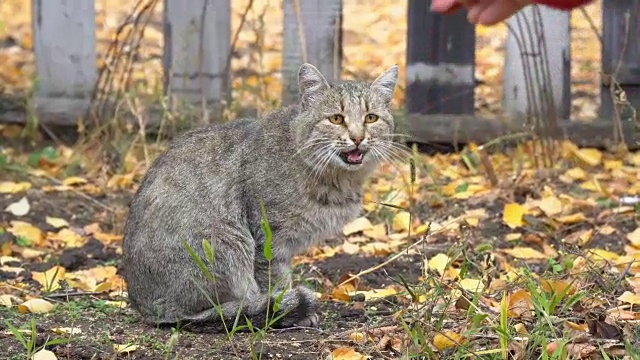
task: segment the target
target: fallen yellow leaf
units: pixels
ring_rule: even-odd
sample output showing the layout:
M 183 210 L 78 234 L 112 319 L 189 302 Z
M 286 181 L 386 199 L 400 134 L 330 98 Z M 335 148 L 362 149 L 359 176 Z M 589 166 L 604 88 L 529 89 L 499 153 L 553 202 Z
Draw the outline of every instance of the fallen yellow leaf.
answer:
M 47 313 L 53 310 L 53 305 L 49 302 L 43 299 L 35 298 L 37 299 L 31 299 L 17 306 L 18 311 L 23 314 L 30 312 L 35 314 L 40 313 Z
M 484 288 L 484 284 L 483 284 L 482 280 L 469 278 L 465 278 L 465 279 L 460 280 L 459 285 L 465 290 L 474 293 L 481 293 Z
M 547 259 L 547 256 L 539 251 L 529 247 L 517 247 L 510 249 L 504 249 L 503 251 L 509 255 L 513 256 L 514 258 L 525 259 L 537 259 L 535 260 L 543 259 Z
M 537 205 L 544 212 L 546 216 L 551 217 L 560 214 L 563 210 L 563 205 L 560 199 L 555 196 L 549 196 L 540 200 Z
M 71 327 L 57 327 L 55 328 L 51 328 L 51 331 L 58 334 L 71 334 L 73 335 L 82 333 L 81 329 L 77 327 L 69 328 Z
M 450 261 L 450 259 L 447 255 L 443 253 L 439 253 L 434 256 L 430 259 L 428 261 L 427 265 L 429 269 L 436 271 L 441 275 L 443 274 L 446 268 Z
M 363 233 L 365 236 L 378 240 L 386 240 L 387 238 L 386 227 L 384 223 L 374 225 L 369 229 L 364 230 Z
M 602 160 L 602 153 L 598 149 L 592 148 L 583 148 L 574 151 L 575 156 L 583 162 L 590 166 L 594 167 L 599 165 Z
M 40 245 L 40 244 L 44 238 L 42 231 L 38 228 L 27 222 L 19 221 L 11 221 L 10 224 L 11 225 L 7 230 L 15 236 L 17 237 L 21 237 L 29 242 L 29 245 Z
M 565 175 L 574 180 L 576 180 L 581 181 L 586 179 L 587 178 L 587 174 L 583 169 L 578 167 L 575 167 L 570 169 L 565 172 Z
M 613 234 L 616 230 L 615 228 L 609 225 L 606 225 L 599 228 L 598 227 L 598 231 L 600 234 L 607 235 L 607 236 Z
M 375 289 L 367 291 L 357 291 L 356 294 L 359 294 L 364 295 L 365 299 L 366 300 L 383 298 L 395 295 L 397 294 L 397 290 L 393 289 L 395 288 L 387 287 L 389 288 L 379 289 Z
M 506 235 L 505 238 L 508 241 L 514 241 L 518 240 L 522 238 L 522 234 L 520 233 L 510 233 Z
M 342 251 L 347 254 L 353 255 L 358 253 L 360 249 L 360 246 L 356 244 L 348 242 L 345 242 L 342 246 Z
M 627 234 L 626 238 L 630 241 L 631 245 L 637 248 L 640 248 L 640 227 L 638 227 L 632 232 L 628 234 Z
M 45 290 L 52 291 L 58 289 L 60 286 L 58 281 L 64 279 L 66 273 L 66 269 L 61 266 L 55 266 L 43 272 L 32 272 L 32 278 L 39 283 Z
M 4 182 L 0 182 L 0 194 L 13 194 L 24 191 L 28 190 L 32 187 L 31 183 L 25 182 L 21 182 L 19 183 L 3 181 Z
M 32 355 L 31 360 L 57 360 L 57 357 L 52 351 L 44 349 L 41 349 Z
M 433 344 L 438 350 L 442 351 L 448 348 L 452 348 L 460 344 L 462 340 L 462 336 L 459 334 L 451 330 L 444 330 L 441 332 L 436 334 L 433 340 Z
M 360 232 L 371 229 L 373 226 L 369 220 L 365 217 L 360 217 L 347 224 L 343 228 L 343 235 L 348 236 Z
M 622 295 L 618 297 L 618 301 L 629 303 L 633 305 L 640 305 L 640 294 L 635 294 L 629 291 L 625 291 Z
M 405 211 L 401 211 L 396 214 L 393 219 L 392 225 L 392 229 L 397 232 L 408 231 L 410 231 L 409 230 L 411 226 L 411 217 L 410 213 Z
M 65 247 L 69 248 L 80 247 L 86 243 L 87 239 L 82 236 L 74 231 L 67 228 L 63 228 L 56 233 L 49 236 L 49 240 L 56 241 L 64 243 Z
M 64 219 L 55 217 L 51 217 L 47 216 L 45 219 L 46 223 L 53 227 L 57 229 L 64 227 L 68 227 L 69 223 Z
M 137 350 L 138 346 L 134 344 L 113 344 L 113 347 L 114 351 L 120 354 L 127 354 L 136 350 Z
M 523 217 L 526 213 L 527 209 L 523 206 L 517 203 L 509 203 L 505 204 L 503 212 L 503 222 L 508 226 L 513 229 L 524 225 Z
M 365 343 L 365 334 L 364 332 L 356 331 L 351 333 L 350 333 L 348 337 L 351 340 L 355 342 L 361 343 Z M 373 340 L 369 335 L 367 338 L 367 341 L 373 341 Z
M 579 212 L 574 214 L 560 217 L 556 218 L 555 220 L 561 223 L 566 224 L 573 224 L 584 221 L 586 220 L 586 216 L 581 212 Z
M 72 176 L 72 177 L 65 178 L 62 182 L 63 185 L 68 186 L 79 185 L 88 183 L 87 182 L 87 180 L 83 178 L 79 177 Z
M 5 306 L 9 307 L 13 305 L 13 303 L 18 301 L 20 299 L 15 296 L 8 294 L 3 294 L 1 295 L 0 296 L 0 306 Z
M 368 357 L 358 352 L 354 349 L 350 347 L 338 347 L 332 351 L 331 356 L 331 360 L 366 360 Z

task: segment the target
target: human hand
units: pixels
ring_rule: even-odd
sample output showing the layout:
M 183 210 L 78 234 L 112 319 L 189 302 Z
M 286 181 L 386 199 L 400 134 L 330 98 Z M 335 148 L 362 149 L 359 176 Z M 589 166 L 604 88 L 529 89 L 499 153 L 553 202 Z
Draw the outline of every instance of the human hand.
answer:
M 447 14 L 458 10 L 463 7 L 468 10 L 468 19 L 470 23 L 485 25 L 493 25 L 508 18 L 529 4 L 533 3 L 533 0 L 432 0 L 431 10 L 437 12 Z

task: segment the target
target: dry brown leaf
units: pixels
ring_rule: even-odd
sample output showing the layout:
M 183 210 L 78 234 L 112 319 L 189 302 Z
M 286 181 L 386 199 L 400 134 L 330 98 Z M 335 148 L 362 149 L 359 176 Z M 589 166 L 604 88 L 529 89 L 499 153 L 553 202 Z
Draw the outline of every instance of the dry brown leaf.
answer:
M 527 291 L 523 289 L 521 289 L 512 294 L 509 294 L 507 300 L 508 308 L 507 312 L 509 317 L 527 317 L 527 318 L 532 316 L 532 311 L 534 308 L 533 302 L 531 298 L 531 294 Z
M 576 291 L 575 287 L 571 284 L 567 282 L 559 280 L 553 280 L 541 279 L 541 285 L 544 291 L 549 292 L 554 292 L 559 295 L 564 294 L 567 296 L 573 295 Z

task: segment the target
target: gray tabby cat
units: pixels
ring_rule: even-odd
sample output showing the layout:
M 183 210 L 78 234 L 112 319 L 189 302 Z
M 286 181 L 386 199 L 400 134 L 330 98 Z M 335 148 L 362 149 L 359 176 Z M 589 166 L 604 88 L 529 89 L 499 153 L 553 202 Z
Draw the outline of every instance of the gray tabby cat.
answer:
M 220 312 L 227 323 L 231 325 L 239 312 L 241 320 L 248 317 L 256 327 L 264 325 L 268 305 L 284 290 L 276 316 L 283 315 L 274 327 L 317 326 L 316 298 L 313 292 L 301 286 L 291 288 L 290 265 L 293 256 L 303 252 L 318 241 L 338 235 L 345 224 L 360 215 L 364 182 L 388 152 L 395 126 L 390 107 L 398 75 L 397 67 L 393 66 L 371 83 L 347 82 L 330 85 L 313 65 L 305 64 L 299 68 L 298 81 L 301 98 L 300 103 L 273 112 L 259 119 L 243 119 L 192 130 L 175 139 L 149 169 L 131 204 L 124 234 L 124 272 L 131 304 L 148 323 L 205 322 L 220 323 Z M 208 268 L 215 277 L 215 282 L 209 281 L 182 244 L 185 240 L 202 259 L 207 259 L 201 243 L 208 238 L 215 255 L 214 265 Z M 268 264 L 263 255 L 265 235 L 260 226 L 262 201 L 273 235 L 272 248 L 271 283 L 281 285 L 269 293 Z

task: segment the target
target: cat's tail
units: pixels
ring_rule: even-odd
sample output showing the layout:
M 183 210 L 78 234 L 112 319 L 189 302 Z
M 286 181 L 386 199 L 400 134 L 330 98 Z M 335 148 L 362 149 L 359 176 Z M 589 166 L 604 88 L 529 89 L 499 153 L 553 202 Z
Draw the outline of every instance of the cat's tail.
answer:
M 226 302 L 193 315 L 185 315 L 181 316 L 180 322 L 193 323 L 208 323 L 221 325 L 224 320 L 224 327 L 231 331 L 236 321 L 238 325 L 247 325 L 246 319 L 250 320 L 252 328 L 262 328 L 266 325 L 275 328 L 282 328 L 295 326 L 310 327 L 315 327 L 318 323 L 316 295 L 310 289 L 300 286 L 293 289 L 287 290 L 282 294 L 278 293 L 261 295 L 257 298 Z

